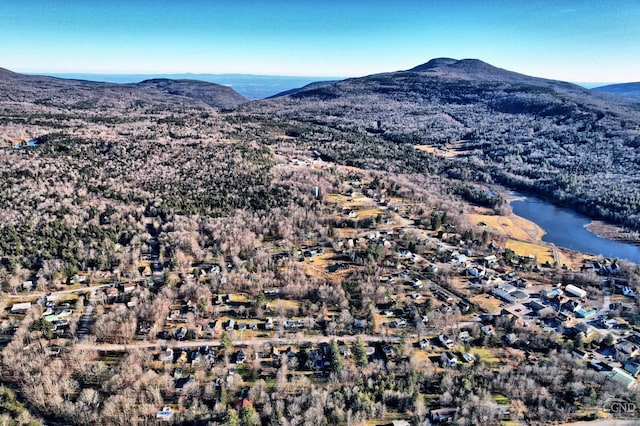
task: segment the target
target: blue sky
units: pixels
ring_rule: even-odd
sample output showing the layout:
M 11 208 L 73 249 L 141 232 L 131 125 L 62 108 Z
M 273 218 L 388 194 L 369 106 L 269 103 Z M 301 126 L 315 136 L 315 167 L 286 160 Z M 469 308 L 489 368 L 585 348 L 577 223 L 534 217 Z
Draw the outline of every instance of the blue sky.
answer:
M 476 58 L 500 67 L 536 76 L 579 82 L 616 82 L 640 80 L 640 0 L 616 0 L 612 2 L 587 0 L 470 1 L 392 0 L 255 1 L 251 0 L 220 1 L 188 0 L 173 1 L 151 0 L 9 0 L 0 2 L 0 66 L 20 72 L 152 73 L 243 73 L 276 75 L 355 76 L 409 68 L 435 57 Z

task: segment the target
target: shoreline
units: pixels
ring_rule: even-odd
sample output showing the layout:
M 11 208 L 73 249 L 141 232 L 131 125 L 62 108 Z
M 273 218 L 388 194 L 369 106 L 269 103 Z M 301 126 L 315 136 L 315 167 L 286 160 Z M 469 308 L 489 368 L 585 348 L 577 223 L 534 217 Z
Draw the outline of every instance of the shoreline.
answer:
M 592 220 L 590 223 L 584 226 L 586 230 L 602 238 L 611 240 L 636 246 L 640 246 L 640 233 L 636 231 L 631 231 L 620 226 L 614 225 L 598 220 Z

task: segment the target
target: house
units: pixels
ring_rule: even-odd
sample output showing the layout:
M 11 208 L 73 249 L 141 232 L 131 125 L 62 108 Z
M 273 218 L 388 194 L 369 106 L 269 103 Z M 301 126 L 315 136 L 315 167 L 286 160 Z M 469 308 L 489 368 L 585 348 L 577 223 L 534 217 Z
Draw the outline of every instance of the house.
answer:
M 628 361 L 626 362 L 625 362 L 623 367 L 625 371 L 626 371 L 632 375 L 632 376 L 637 378 L 640 374 L 640 362 L 634 361 Z
M 481 331 L 486 335 L 495 335 L 496 333 L 494 327 L 491 325 L 486 325 L 481 327 Z
M 420 349 L 427 349 L 430 347 L 430 343 L 428 339 L 422 338 L 418 343 L 418 347 L 419 345 Z
M 156 414 L 156 418 L 161 420 L 164 421 L 170 421 L 173 415 L 173 411 L 172 411 L 171 407 L 165 406 L 163 409 Z
M 225 328 L 229 331 L 233 330 L 235 326 L 235 320 L 233 319 L 229 319 Z
M 621 286 L 622 294 L 628 297 L 632 297 L 632 298 L 636 297 L 636 293 L 631 289 L 627 286 Z
M 508 303 L 514 303 L 518 300 L 516 298 L 512 296 L 508 293 L 503 290 L 499 289 L 494 289 L 492 292 L 493 295 L 507 302 Z
M 449 352 L 445 352 L 442 357 L 443 365 L 451 367 L 455 367 L 458 363 L 458 359 L 453 353 Z
M 463 354 L 463 358 L 467 363 L 471 363 L 475 362 L 476 358 L 473 354 L 469 353 L 465 353 Z
M 355 319 L 354 320 L 354 327 L 357 328 L 366 328 L 367 324 L 367 323 L 366 319 L 362 318 L 357 318 Z
M 177 331 L 176 333 L 176 337 L 178 340 L 182 340 L 186 337 L 187 331 L 188 330 L 184 327 L 180 327 Z
M 441 408 L 430 411 L 430 416 L 432 421 L 436 423 L 442 423 L 449 422 L 453 420 L 457 412 L 457 408 L 452 407 L 450 408 Z
M 388 357 L 390 357 L 394 356 L 395 352 L 392 346 L 388 343 L 387 343 L 382 346 L 382 350 L 384 354 Z
M 529 308 L 534 311 L 540 311 L 546 308 L 547 306 L 541 302 L 537 300 L 533 300 L 528 303 Z
M 478 269 L 474 267 L 467 270 L 468 274 L 474 277 L 482 277 L 485 275 L 485 271 L 483 270 L 478 270 Z
M 619 356 L 626 358 L 633 357 L 639 354 L 640 350 L 639 346 L 627 340 L 619 340 L 614 346 Z
M 598 312 L 594 309 L 588 310 L 581 308 L 575 311 L 576 315 L 577 315 L 582 318 L 588 318 L 593 316 Z
M 503 337 L 504 342 L 511 346 L 518 342 L 520 340 L 519 339 L 515 333 L 509 333 Z
M 603 371 L 603 373 L 609 378 L 615 381 L 625 389 L 629 390 L 636 386 L 636 381 L 634 377 L 630 374 L 624 370 L 620 368 L 615 367 L 608 371 Z
M 34 285 L 33 281 L 29 280 L 30 281 L 25 281 L 21 284 L 22 290 L 26 291 L 30 291 L 33 289 Z
M 405 328 L 407 325 L 407 321 L 403 319 L 398 319 L 391 323 L 391 325 L 392 327 L 397 328 Z
M 108 287 L 105 292 L 107 301 L 109 303 L 110 303 L 117 299 L 119 295 L 119 290 L 115 287 Z
M 275 327 L 274 326 L 273 318 L 268 318 L 265 323 L 265 329 L 267 330 L 271 330 Z
M 497 260 L 497 256 L 495 255 L 489 255 L 485 257 L 484 256 L 484 261 L 487 266 L 489 266 L 496 262 Z
M 129 282 L 122 285 L 122 292 L 126 294 L 129 293 L 133 292 L 136 288 L 136 284 L 131 282 Z
M 454 301 L 454 298 L 452 294 L 444 290 L 440 289 L 436 291 L 436 296 L 441 300 L 445 302 L 450 303 Z
M 170 363 L 173 362 L 174 353 L 172 348 L 168 348 L 165 350 L 161 351 L 159 356 L 159 360 L 166 363 Z
M 558 288 L 548 289 L 547 290 L 546 288 L 541 290 L 541 297 L 548 300 L 551 300 L 564 294 L 562 290 Z
M 572 351 L 572 355 L 578 359 L 579 359 L 583 360 L 587 358 L 587 353 L 581 350 L 577 349 L 573 349 Z
M 595 329 L 584 322 L 579 322 L 581 323 L 576 324 L 575 328 L 577 332 L 582 332 L 587 338 L 591 336 L 595 333 Z
M 440 342 L 444 347 L 449 348 L 453 347 L 453 342 L 450 338 L 445 335 L 441 334 L 438 338 Z
M 465 343 L 469 343 L 473 340 L 472 339 L 468 331 L 464 330 L 466 331 L 461 331 L 458 336 L 458 338 L 461 342 Z

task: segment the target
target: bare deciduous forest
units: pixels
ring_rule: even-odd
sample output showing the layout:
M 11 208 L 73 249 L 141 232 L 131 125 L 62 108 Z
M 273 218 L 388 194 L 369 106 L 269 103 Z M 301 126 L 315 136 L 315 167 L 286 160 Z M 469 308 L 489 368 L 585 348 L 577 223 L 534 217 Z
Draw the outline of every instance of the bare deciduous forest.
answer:
M 8 424 L 225 424 L 229 425 L 384 424 L 403 419 L 415 424 L 446 422 L 462 425 L 547 424 L 612 417 L 605 407 L 613 400 L 640 404 L 634 366 L 640 365 L 640 320 L 637 264 L 549 249 L 541 240 L 518 240 L 548 252 L 549 261 L 505 246 L 515 238 L 471 217 L 511 218 L 504 196 L 482 189 L 492 184 L 539 193 L 554 201 L 631 228 L 639 227 L 636 146 L 640 137 L 639 104 L 560 83 L 520 76 L 476 61 L 431 62 L 413 70 L 316 86 L 275 99 L 247 102 L 227 88 L 192 82 L 151 81 L 133 85 L 92 83 L 0 72 L 1 177 L 0 206 L 1 357 L 0 418 Z

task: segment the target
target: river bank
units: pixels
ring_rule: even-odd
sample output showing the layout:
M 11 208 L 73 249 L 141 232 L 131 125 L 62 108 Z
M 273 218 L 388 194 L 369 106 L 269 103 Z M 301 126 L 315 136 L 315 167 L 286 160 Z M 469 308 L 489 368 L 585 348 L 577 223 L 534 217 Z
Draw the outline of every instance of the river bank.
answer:
M 585 226 L 585 229 L 603 238 L 637 246 L 640 246 L 640 232 L 630 230 L 614 225 L 601 221 L 595 220 Z

